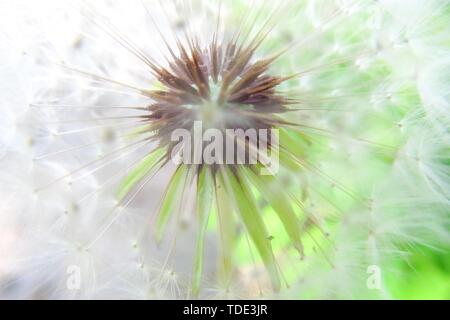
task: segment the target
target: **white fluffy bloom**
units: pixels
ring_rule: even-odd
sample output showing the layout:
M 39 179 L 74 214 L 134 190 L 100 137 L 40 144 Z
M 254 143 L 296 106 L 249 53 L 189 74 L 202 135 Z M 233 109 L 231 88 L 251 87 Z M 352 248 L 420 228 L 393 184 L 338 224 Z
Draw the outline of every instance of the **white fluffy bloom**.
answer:
M 280 168 L 281 181 L 267 187 L 276 196 L 291 192 L 299 207 L 306 257 L 301 259 L 264 197 L 255 197 L 266 222 L 282 277 L 284 289 L 275 297 L 296 298 L 391 298 L 390 290 L 383 282 L 376 292 L 367 287 L 367 268 L 374 265 L 387 273 L 396 273 L 392 260 L 406 259 L 416 244 L 445 249 L 450 245 L 449 227 L 450 185 L 449 41 L 448 2 L 419 0 L 353 1 L 254 1 L 254 8 L 239 0 L 219 8 L 218 3 L 196 0 L 163 5 L 151 1 L 151 12 L 139 1 L 100 1 L 89 4 L 79 1 L 4 1 L 0 2 L 0 166 L 0 298 L 34 298 L 77 299 L 83 298 L 182 299 L 191 297 L 192 267 L 195 263 L 197 227 L 191 199 L 197 191 L 193 185 L 181 194 L 181 209 L 160 243 L 155 240 L 155 213 L 175 167 L 164 168 L 151 180 L 145 178 L 124 200 L 119 202 L 117 186 L 157 144 L 131 140 L 142 124 L 137 120 L 144 111 L 132 108 L 149 104 L 139 91 L 158 89 L 161 85 L 142 64 L 141 51 L 153 60 L 166 64 L 167 50 L 177 46 L 173 33 L 197 32 L 200 43 L 211 41 L 215 26 L 231 39 L 235 27 L 248 37 L 272 23 L 273 27 L 257 55 L 267 55 L 291 45 L 289 53 L 269 69 L 278 75 L 300 73 L 282 91 L 300 101 L 286 119 L 303 123 L 303 145 L 293 148 L 300 153 L 307 149 L 303 168 L 294 174 L 286 167 Z M 223 227 L 215 219 L 205 237 L 201 298 L 258 297 L 262 292 L 271 298 L 270 281 L 241 222 L 233 232 L 235 255 L 231 284 L 219 277 L 216 264 L 221 259 L 220 236 L 211 229 Z

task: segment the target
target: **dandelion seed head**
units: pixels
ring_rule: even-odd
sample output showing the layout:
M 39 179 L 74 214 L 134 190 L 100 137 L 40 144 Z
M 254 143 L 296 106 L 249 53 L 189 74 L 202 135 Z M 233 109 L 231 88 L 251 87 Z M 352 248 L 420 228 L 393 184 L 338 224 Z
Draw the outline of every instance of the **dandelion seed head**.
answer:
M 367 265 L 378 265 L 386 272 L 394 259 L 407 257 L 416 245 L 439 247 L 448 243 L 448 165 L 446 161 L 447 109 L 445 40 L 445 3 L 438 1 L 332 1 L 228 2 L 191 1 L 187 2 L 141 2 L 101 1 L 92 4 L 49 1 L 52 11 L 42 2 L 36 8 L 24 2 L 9 6 L 10 17 L 1 21 L 0 67 L 9 81 L 1 81 L 0 94 L 5 102 L 0 124 L 0 195 L 4 200 L 0 209 L 0 248 L 15 252 L 0 264 L 0 293 L 18 297 L 167 299 L 252 297 L 339 298 L 389 298 L 388 282 L 377 292 L 366 289 Z M 216 167 L 176 165 L 167 160 L 174 145 L 169 135 L 180 127 L 192 132 L 195 121 L 201 121 L 207 129 L 279 128 L 281 165 L 275 177 L 259 177 L 251 166 Z M 67 290 L 67 267 L 81 267 L 83 287 L 80 291 Z

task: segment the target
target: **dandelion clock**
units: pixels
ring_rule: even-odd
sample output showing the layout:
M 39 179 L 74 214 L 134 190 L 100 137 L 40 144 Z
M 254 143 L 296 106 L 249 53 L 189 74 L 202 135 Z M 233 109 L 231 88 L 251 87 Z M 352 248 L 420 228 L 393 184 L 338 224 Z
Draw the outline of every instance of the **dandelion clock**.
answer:
M 1 84 L 0 151 L 0 297 L 7 299 L 364 299 L 449 298 L 449 136 L 450 4 L 446 1 L 371 1 L 331 0 L 309 1 L 174 0 L 106 1 L 22 1 L 0 1 Z

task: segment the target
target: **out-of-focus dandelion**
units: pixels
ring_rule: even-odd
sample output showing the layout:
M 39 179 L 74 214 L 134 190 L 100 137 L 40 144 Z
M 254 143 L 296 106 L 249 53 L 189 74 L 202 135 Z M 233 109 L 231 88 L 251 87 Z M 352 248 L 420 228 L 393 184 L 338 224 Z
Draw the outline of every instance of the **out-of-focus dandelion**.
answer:
M 397 12 L 403 1 L 217 1 L 142 1 L 133 2 L 49 3 L 59 13 L 48 19 L 43 6 L 39 13 L 27 13 L 27 4 L 3 5 L 11 12 L 23 13 L 22 27 L 4 34 L 11 55 L 3 67 L 11 83 L 2 88 L 6 103 L 0 126 L 2 167 L 0 179 L 5 202 L 2 246 L 10 247 L 17 234 L 24 235 L 9 268 L 0 266 L 0 282 L 12 296 L 82 298 L 130 298 L 243 297 L 275 294 L 290 298 L 389 297 L 389 289 L 383 284 L 377 292 L 366 286 L 369 265 L 388 271 L 393 260 L 407 257 L 413 245 L 447 246 L 449 216 L 448 123 L 446 78 L 440 70 L 447 68 L 448 39 L 445 1 L 414 1 L 407 21 Z M 33 39 L 25 44 L 14 40 L 14 33 Z M 437 62 L 425 63 L 432 47 Z M 188 134 L 189 146 L 179 143 Z M 16 93 L 20 85 L 27 94 Z

